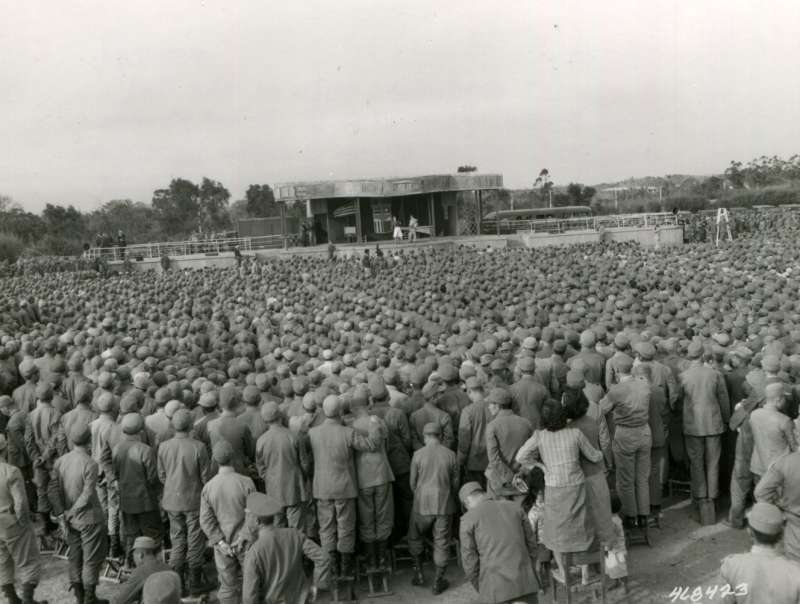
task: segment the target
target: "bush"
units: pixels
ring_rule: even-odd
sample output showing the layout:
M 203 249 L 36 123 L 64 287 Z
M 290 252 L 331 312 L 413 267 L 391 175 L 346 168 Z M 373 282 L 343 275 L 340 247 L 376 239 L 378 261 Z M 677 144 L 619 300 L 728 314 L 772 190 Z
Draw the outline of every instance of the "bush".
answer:
M 0 232 L 0 261 L 6 261 L 10 263 L 14 263 L 23 251 L 24 245 L 23 241 L 17 236 L 10 233 Z

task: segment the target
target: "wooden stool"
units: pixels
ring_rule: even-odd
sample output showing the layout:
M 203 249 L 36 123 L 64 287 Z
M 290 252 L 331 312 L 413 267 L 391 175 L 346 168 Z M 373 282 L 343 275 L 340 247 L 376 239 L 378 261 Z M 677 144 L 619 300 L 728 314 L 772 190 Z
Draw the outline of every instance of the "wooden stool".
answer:
M 600 594 L 600 601 L 605 604 L 607 600 L 607 579 L 605 571 L 605 555 L 601 548 L 588 552 L 557 554 L 563 556 L 563 566 L 566 572 L 564 577 L 559 577 L 556 564 L 551 572 L 552 585 L 551 600 L 553 604 L 558 604 L 558 585 L 562 586 L 566 592 L 568 604 L 572 603 L 572 594 L 590 590 L 591 588 L 593 600 L 596 601 L 598 590 Z M 599 564 L 599 574 L 590 577 L 586 583 L 577 577 L 573 577 L 571 570 L 573 566 Z

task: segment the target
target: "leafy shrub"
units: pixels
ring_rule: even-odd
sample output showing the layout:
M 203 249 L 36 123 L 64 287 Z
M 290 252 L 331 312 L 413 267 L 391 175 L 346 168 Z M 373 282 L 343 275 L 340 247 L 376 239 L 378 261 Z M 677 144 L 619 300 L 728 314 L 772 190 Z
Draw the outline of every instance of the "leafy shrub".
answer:
M 23 241 L 17 236 L 11 233 L 0 232 L 0 261 L 4 260 L 10 263 L 14 263 L 23 251 L 24 245 Z

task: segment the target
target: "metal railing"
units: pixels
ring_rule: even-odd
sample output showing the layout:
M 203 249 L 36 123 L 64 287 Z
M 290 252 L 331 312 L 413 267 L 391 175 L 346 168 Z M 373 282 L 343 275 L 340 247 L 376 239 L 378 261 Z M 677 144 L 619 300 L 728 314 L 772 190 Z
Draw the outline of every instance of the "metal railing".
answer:
M 133 244 L 122 247 L 117 246 L 100 248 L 96 247 L 90 248 L 86 253 L 87 258 L 96 258 L 100 257 L 111 261 L 115 260 L 160 258 L 165 255 L 170 257 L 197 254 L 205 254 L 214 255 L 226 252 L 232 252 L 237 246 L 241 252 L 248 252 L 259 249 L 272 249 L 286 247 L 289 243 L 289 238 L 282 235 L 268 235 L 270 236 L 229 238 L 208 240 L 195 240 L 172 242 L 158 242 L 142 244 Z
M 661 213 L 627 214 L 568 218 L 556 218 L 533 220 L 503 220 L 481 221 L 481 234 L 493 234 L 500 235 L 504 234 L 549 233 L 553 234 L 574 231 L 595 231 L 605 228 L 625 227 L 642 228 L 678 225 L 678 217 L 669 212 Z

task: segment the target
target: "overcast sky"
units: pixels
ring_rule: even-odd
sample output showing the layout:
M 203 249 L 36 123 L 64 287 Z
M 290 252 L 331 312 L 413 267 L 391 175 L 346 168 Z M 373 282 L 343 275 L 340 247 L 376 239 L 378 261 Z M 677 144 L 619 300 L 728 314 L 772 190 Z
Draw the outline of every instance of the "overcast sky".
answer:
M 504 174 L 507 187 L 528 187 L 542 167 L 548 167 L 556 183 L 605 181 L 648 175 L 721 172 L 731 159 L 746 160 L 762 154 L 787 156 L 800 151 L 800 2 L 719 0 L 702 2 L 576 1 L 439 2 L 416 0 L 303 0 L 299 2 L 146 0 L 71 0 L 67 2 L 0 0 L 0 193 L 37 212 L 46 203 L 73 204 L 87 210 L 116 197 L 150 202 L 153 190 L 167 185 L 172 177 L 218 179 L 239 199 L 249 184 L 311 179 L 401 176 L 454 171 L 463 162 Z

